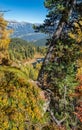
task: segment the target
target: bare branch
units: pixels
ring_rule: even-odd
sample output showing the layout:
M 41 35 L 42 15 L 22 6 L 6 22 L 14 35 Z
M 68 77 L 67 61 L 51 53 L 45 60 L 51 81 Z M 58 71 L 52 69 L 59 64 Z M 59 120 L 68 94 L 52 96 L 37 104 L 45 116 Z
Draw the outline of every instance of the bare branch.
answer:
M 50 109 L 49 107 L 48 111 L 49 111 L 53 121 L 54 122 L 59 126 L 61 126 L 61 122 L 62 123 L 66 120 L 66 116 L 62 119 L 60 120 L 56 119 L 55 115 L 54 117 L 54 114 Z

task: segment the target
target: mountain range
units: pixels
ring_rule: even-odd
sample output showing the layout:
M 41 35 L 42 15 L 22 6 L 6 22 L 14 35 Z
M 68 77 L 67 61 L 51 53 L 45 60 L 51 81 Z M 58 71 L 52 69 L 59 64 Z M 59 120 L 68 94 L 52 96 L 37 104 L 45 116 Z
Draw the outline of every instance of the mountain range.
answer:
M 38 40 L 43 39 L 47 37 L 47 35 L 42 33 L 36 33 L 33 28 L 33 24 L 32 23 L 24 22 L 10 21 L 8 23 L 8 29 L 12 29 L 13 30 L 13 34 L 10 36 L 13 38 L 19 38 L 29 41 L 36 42 Z M 37 25 L 39 25 L 38 23 Z

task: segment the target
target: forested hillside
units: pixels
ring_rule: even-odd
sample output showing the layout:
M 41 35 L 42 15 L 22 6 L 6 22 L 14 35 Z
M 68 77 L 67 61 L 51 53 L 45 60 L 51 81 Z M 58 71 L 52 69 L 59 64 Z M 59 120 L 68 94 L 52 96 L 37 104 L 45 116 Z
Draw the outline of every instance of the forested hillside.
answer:
M 10 42 L 9 48 L 9 52 L 11 60 L 15 60 L 13 61 L 18 60 L 20 61 L 25 59 L 29 60 L 27 59 L 33 59 L 35 55 L 39 55 L 44 57 L 44 56 L 46 52 L 46 47 L 44 46 L 37 46 L 36 44 L 29 42 L 26 41 L 19 38 L 12 38 Z
M 0 14 L 0 130 L 82 130 L 82 0 L 44 0 L 44 5 L 48 12 L 45 19 L 43 24 L 39 26 L 34 25 L 35 32 L 44 32 L 50 36 L 50 38 L 46 40 L 46 46 L 38 46 L 38 43 L 34 44 L 26 41 L 19 38 L 14 38 L 10 39 L 10 36 L 14 31 L 7 28 L 8 22 L 3 18 L 3 14 Z M 41 41 L 44 42 L 44 39 Z

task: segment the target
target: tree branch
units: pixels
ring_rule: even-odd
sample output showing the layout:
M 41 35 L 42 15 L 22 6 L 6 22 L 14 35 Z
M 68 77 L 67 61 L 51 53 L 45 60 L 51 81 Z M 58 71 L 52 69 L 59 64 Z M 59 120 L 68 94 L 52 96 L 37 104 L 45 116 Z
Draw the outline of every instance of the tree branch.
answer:
M 54 113 L 50 110 L 50 107 L 48 110 L 50 114 L 53 121 L 54 122 L 59 126 L 61 126 L 61 122 L 62 123 L 66 120 L 66 116 L 62 119 L 60 120 L 56 119 L 55 115 L 54 117 Z

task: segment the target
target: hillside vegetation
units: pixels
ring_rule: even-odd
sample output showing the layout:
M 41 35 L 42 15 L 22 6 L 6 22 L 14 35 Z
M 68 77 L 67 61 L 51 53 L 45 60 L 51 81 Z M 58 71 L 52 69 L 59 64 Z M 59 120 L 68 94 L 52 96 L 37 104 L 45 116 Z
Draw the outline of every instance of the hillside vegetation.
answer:
M 3 66 L 5 67 L 0 66 L 0 101 L 0 129 L 2 130 L 4 129 L 17 130 L 18 127 L 20 130 L 24 130 L 24 129 L 28 128 L 28 130 L 29 130 L 32 124 L 47 122 L 46 117 L 42 117 L 45 115 L 43 115 L 44 111 L 43 107 L 46 102 L 46 100 L 43 93 L 40 88 L 37 87 L 35 83 L 30 80 L 27 80 L 27 75 L 23 72 L 22 71 L 15 68 L 8 66 L 10 67 Z
M 21 61 L 27 59 L 28 60 L 29 59 L 33 59 L 36 54 L 42 56 L 43 58 L 46 52 L 46 48 L 43 46 L 40 47 L 35 45 L 35 44 L 28 42 L 19 38 L 14 38 L 12 39 L 11 39 L 9 47 L 9 51 L 10 59 L 14 61 L 18 60 Z

